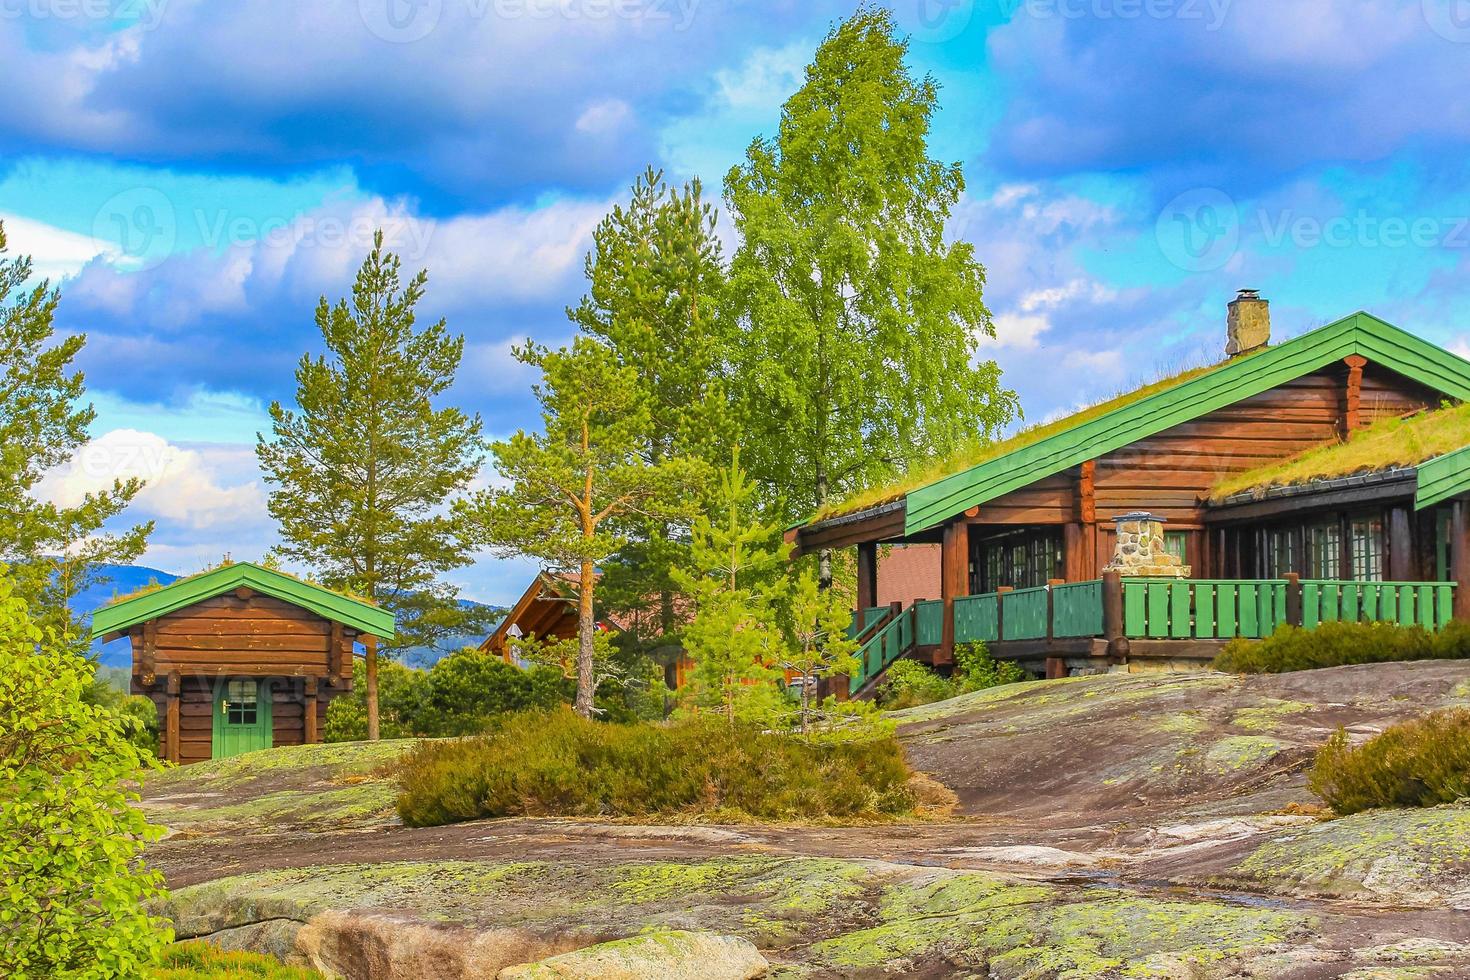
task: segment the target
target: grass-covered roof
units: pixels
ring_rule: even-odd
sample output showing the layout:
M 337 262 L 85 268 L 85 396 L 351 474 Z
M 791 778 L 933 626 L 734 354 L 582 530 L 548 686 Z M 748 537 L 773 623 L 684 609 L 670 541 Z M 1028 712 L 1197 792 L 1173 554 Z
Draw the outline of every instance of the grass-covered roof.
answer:
M 1346 440 L 1315 447 L 1290 458 L 1227 477 L 1213 488 L 1212 499 L 1218 501 L 1234 495 L 1357 475 L 1399 467 L 1414 466 L 1470 445 L 1470 402 L 1422 412 L 1403 418 L 1381 419 L 1354 433 Z

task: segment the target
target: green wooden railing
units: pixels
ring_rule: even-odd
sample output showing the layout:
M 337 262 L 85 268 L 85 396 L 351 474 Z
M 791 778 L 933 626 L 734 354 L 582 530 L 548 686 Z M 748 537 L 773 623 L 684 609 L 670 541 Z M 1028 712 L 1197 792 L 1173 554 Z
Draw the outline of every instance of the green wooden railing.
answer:
M 1049 587 L 1043 586 L 1002 593 L 1000 597 L 1001 609 L 1001 626 L 1004 640 L 1019 640 L 1045 638 L 1048 632 Z
M 849 640 L 858 637 L 870 626 L 889 614 L 891 610 L 891 606 L 877 606 L 854 611 L 853 621 L 848 625 L 847 634 Z
M 1287 621 L 1287 582 L 1283 580 L 1245 581 L 1224 581 L 1173 579 L 1124 579 L 1123 584 L 1124 633 L 1128 638 L 1173 639 L 1260 638 L 1268 636 L 1281 624 Z
M 1302 580 L 1302 626 L 1309 629 L 1323 622 L 1363 622 L 1386 621 L 1406 626 L 1417 625 L 1429 630 L 1438 630 L 1450 621 L 1455 584 L 1447 582 L 1355 582 Z
M 859 664 L 859 670 L 849 677 L 849 691 L 854 694 L 912 647 L 914 642 L 914 610 L 912 606 L 900 613 L 860 647 L 856 654 Z
M 953 602 L 955 643 L 977 642 L 994 642 L 998 639 L 999 615 L 999 598 L 997 594 L 988 594 L 958 597 Z
M 920 646 L 938 645 L 943 642 L 944 620 L 944 602 L 940 600 L 927 600 L 914 603 L 915 625 L 915 643 Z
M 1099 636 L 1103 634 L 1103 597 L 1101 580 L 1052 586 L 1053 614 L 1053 636 L 1069 638 Z

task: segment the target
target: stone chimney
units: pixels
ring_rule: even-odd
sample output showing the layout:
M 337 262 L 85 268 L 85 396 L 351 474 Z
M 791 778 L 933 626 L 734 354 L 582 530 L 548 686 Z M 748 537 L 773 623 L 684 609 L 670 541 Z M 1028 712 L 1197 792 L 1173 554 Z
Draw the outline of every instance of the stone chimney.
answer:
M 1183 565 L 1179 558 L 1166 551 L 1164 535 L 1164 518 L 1145 512 L 1133 512 L 1114 518 L 1117 527 L 1115 553 L 1104 571 L 1119 571 L 1123 576 L 1185 578 L 1190 576 L 1191 566 Z
M 1228 303 L 1226 355 L 1231 357 L 1251 352 L 1270 343 L 1270 324 L 1269 301 L 1259 298 L 1259 291 L 1254 289 L 1240 289 L 1235 299 Z

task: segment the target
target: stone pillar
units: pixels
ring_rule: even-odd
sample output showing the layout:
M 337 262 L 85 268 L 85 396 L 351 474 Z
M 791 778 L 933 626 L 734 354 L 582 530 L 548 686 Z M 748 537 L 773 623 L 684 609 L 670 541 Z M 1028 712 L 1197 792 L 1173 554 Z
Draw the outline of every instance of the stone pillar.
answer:
M 1117 528 L 1114 554 L 1104 571 L 1115 571 L 1124 576 L 1186 578 L 1190 576 L 1192 569 L 1166 550 L 1164 536 L 1165 518 L 1145 512 L 1133 512 L 1114 518 Z

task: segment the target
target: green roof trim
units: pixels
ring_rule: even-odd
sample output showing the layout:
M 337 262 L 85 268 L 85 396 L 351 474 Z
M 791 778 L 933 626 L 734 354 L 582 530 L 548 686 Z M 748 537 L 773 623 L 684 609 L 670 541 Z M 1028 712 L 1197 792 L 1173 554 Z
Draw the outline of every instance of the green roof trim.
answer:
M 98 609 L 92 616 L 92 635 L 95 639 L 168 614 L 242 586 L 310 611 L 327 619 L 382 639 L 392 639 L 395 629 L 394 614 L 388 611 L 283 573 L 246 562 L 224 566 Z
M 1422 463 L 1417 470 L 1418 480 L 1415 501 L 1415 509 L 1424 509 L 1450 498 L 1470 493 L 1470 445 Z
M 913 534 L 941 524 L 949 517 L 1096 457 L 1267 390 L 1355 354 L 1453 398 L 1470 401 L 1470 362 L 1365 312 L 1358 312 L 1280 344 L 1228 362 L 1214 369 L 961 472 L 908 492 L 904 534 Z

